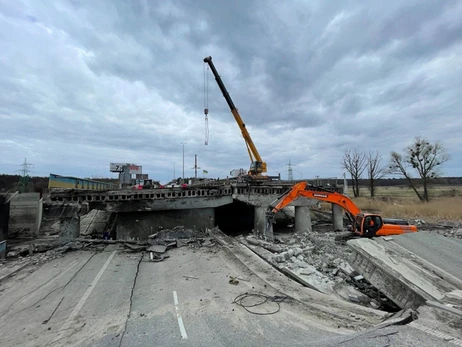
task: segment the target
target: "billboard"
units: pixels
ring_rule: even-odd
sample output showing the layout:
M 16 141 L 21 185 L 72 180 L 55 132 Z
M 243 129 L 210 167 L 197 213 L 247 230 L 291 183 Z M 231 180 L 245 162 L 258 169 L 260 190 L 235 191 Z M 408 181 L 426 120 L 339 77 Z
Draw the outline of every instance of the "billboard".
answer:
M 136 180 L 148 180 L 148 174 L 136 174 Z
M 110 172 L 126 172 L 127 168 L 129 174 L 142 174 L 142 166 L 126 163 L 110 163 Z
M 129 167 L 129 173 L 132 174 L 142 174 L 142 166 L 134 165 L 135 164 L 130 164 Z
M 125 163 L 110 163 L 110 172 L 123 172 L 124 170 L 124 166 L 128 164 Z

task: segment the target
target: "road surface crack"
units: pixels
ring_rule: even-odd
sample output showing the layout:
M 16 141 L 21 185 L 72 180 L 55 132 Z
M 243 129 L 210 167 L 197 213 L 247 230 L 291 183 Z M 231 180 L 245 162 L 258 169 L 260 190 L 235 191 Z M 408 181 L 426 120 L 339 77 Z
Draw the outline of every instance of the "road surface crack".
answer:
M 94 253 L 89 258 L 75 273 L 69 280 L 67 283 L 62 286 L 56 288 L 51 291 L 42 298 L 35 302 L 35 303 L 28 306 L 18 311 L 13 313 L 13 314 L 17 314 L 34 306 L 44 300 L 55 291 L 59 290 L 58 294 L 59 293 L 62 292 L 79 273 L 88 263 L 93 257 L 96 253 Z
M 136 274 L 135 274 L 133 283 L 130 295 L 130 302 L 128 314 L 125 323 L 123 332 L 122 332 L 119 344 L 119 347 L 121 347 L 123 339 L 127 329 L 128 322 L 131 316 L 133 301 L 133 296 L 138 276 L 141 263 L 144 257 L 144 251 L 141 255 L 141 256 L 137 265 Z

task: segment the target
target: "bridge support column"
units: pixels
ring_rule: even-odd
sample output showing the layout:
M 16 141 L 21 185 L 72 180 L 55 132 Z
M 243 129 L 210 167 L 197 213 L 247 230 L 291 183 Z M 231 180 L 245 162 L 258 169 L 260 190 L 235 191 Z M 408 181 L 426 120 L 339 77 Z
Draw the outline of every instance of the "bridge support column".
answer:
M 80 235 L 80 217 L 76 216 L 69 218 L 64 218 L 60 220 L 60 228 L 59 239 L 62 240 L 73 240 L 79 237 Z
M 343 231 L 343 209 L 339 205 L 333 204 L 332 205 L 332 213 L 333 227 L 333 231 Z
M 266 231 L 266 207 L 259 206 L 255 206 L 254 209 L 254 233 L 256 237 L 262 236 L 265 240 L 272 241 L 273 239 L 273 230 L 274 229 L 270 228 Z
M 310 212 L 310 208 L 307 206 L 295 206 L 295 232 L 298 237 L 303 237 L 305 233 L 308 233 L 312 231 L 312 226 Z

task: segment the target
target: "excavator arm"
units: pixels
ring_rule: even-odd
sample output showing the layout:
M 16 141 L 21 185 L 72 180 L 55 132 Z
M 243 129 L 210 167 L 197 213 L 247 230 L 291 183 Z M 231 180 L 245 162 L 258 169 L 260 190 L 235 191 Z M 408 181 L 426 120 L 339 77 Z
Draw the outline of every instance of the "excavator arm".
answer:
M 246 128 L 245 124 L 242 119 L 219 75 L 212 61 L 212 57 L 211 56 L 204 58 L 204 62 L 208 64 L 224 97 L 238 125 L 246 144 L 248 153 L 251 161 L 251 167 L 249 173 L 254 174 L 258 174 L 263 172 L 267 172 L 266 163 L 267 162 L 263 162 L 261 157 L 251 138 L 249 133 Z
M 307 186 L 307 182 L 301 182 L 294 185 L 289 192 L 285 194 L 271 211 L 271 215 L 273 216 L 283 208 L 299 197 L 309 198 L 336 204 L 342 207 L 348 214 L 351 220 L 357 215 L 362 212 L 354 203 L 351 199 L 342 194 L 325 190 L 320 188 Z
M 306 182 L 300 182 L 293 186 L 290 191 L 285 194 L 279 199 L 277 204 L 267 213 L 267 230 L 272 227 L 273 220 L 276 213 L 288 205 L 299 197 L 310 198 L 335 204 L 341 206 L 347 213 L 350 221 L 354 222 L 352 231 L 357 234 L 368 237 L 378 236 L 397 235 L 410 232 L 417 232 L 417 227 L 413 225 L 408 225 L 407 221 L 394 219 L 384 219 L 380 216 L 375 214 L 363 214 L 359 208 L 355 205 L 353 201 L 344 195 L 339 193 L 329 191 L 318 187 L 308 186 Z M 376 222 L 367 225 L 371 220 Z

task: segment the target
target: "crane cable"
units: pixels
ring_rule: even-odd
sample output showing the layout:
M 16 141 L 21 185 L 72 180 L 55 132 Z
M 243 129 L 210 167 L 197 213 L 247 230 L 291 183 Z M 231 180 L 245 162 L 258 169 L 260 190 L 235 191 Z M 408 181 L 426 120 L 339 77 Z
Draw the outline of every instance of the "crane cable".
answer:
M 208 66 L 207 69 L 204 63 L 204 105 L 205 125 L 205 145 L 208 145 L 209 136 L 208 119 L 208 72 L 207 74 Z

